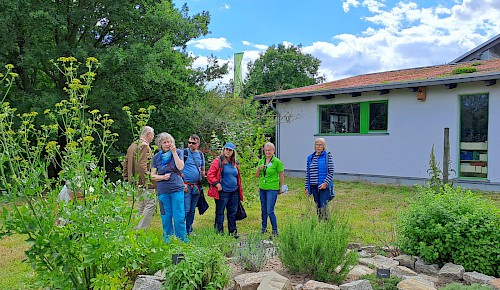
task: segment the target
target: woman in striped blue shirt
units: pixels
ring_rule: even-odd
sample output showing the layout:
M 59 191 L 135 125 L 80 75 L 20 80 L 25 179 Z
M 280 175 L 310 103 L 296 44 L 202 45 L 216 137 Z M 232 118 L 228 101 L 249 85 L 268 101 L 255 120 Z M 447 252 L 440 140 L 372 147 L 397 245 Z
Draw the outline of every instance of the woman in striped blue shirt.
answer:
M 318 216 L 321 219 L 328 220 L 328 206 L 327 208 L 328 201 L 332 200 L 335 194 L 334 191 L 334 167 L 332 154 L 327 151 L 327 147 L 325 139 L 321 138 L 317 138 L 314 143 L 315 151 L 307 157 L 305 188 L 305 192 L 308 196 L 312 195 L 316 204 Z

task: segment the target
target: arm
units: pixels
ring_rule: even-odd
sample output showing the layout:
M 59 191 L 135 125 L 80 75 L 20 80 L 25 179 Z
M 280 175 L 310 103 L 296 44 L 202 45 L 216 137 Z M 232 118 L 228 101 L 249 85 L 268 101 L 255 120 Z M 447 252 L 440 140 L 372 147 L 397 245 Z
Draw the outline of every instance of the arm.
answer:
M 309 186 L 309 158 L 308 156 L 306 163 L 306 168 L 305 185 L 305 194 L 308 195 L 309 195 L 309 190 L 308 192 Z
M 284 171 L 280 171 L 282 172 L 279 172 L 279 188 L 280 188 L 279 190 L 281 194 L 281 189 L 284 184 Z
M 325 179 L 320 188 L 320 189 L 324 189 L 328 187 L 329 184 L 333 182 L 334 172 L 334 167 L 332 154 L 329 152 L 328 151 L 327 158 L 327 175 Z
M 152 168 L 151 171 L 151 175 L 152 179 L 156 181 L 169 180 L 170 176 L 170 173 L 165 174 L 163 175 L 159 175 L 157 172 L 157 168 Z
M 217 187 L 218 191 L 220 191 L 222 190 L 222 186 L 220 185 L 220 181 L 218 178 L 218 174 L 220 169 L 219 166 L 220 159 L 217 157 L 212 161 L 211 165 L 207 174 L 207 179 L 208 183 L 212 186 Z
M 261 161 L 263 160 L 260 160 L 258 164 L 257 169 L 255 173 L 255 177 L 259 178 L 260 176 L 260 171 L 264 169 L 264 165 L 263 161 L 261 165 Z
M 151 150 L 147 144 L 140 144 L 138 160 L 137 161 L 137 169 L 139 176 L 139 184 L 146 185 L 148 176 L 149 172 L 148 167 L 149 158 L 151 154 Z
M 176 148 L 175 149 L 175 145 L 172 145 L 171 148 L 172 156 L 174 159 L 175 165 L 178 170 L 182 171 L 184 167 L 184 161 L 180 158 Z

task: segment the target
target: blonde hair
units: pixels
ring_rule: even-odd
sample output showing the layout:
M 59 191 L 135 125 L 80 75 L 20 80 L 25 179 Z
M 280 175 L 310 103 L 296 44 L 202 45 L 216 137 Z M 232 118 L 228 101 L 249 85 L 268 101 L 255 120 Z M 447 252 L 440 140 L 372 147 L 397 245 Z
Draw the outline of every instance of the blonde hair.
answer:
M 161 144 L 165 139 L 170 140 L 175 146 L 175 139 L 169 133 L 163 132 L 157 136 L 155 144 L 157 145 L 160 150 L 161 150 Z
M 325 151 L 327 151 L 327 146 L 326 142 L 324 138 L 317 138 L 314 143 L 314 144 L 318 143 L 322 143 L 324 150 Z
M 273 149 L 274 150 L 275 150 L 275 146 L 272 142 L 268 142 L 263 146 L 264 150 L 266 147 L 269 147 Z

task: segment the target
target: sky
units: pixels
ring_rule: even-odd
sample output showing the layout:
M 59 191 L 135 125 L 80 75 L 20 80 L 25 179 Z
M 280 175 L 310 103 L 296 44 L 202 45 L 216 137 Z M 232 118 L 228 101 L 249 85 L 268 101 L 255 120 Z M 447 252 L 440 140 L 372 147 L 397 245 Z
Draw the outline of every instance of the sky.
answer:
M 421 0 L 409 1 L 379 0 L 178 0 L 173 0 L 174 5 L 179 9 L 185 2 L 189 8 L 189 15 L 205 11 L 210 12 L 211 18 L 208 35 L 189 41 L 187 51 L 195 57 L 194 67 L 206 67 L 208 56 L 213 55 L 222 63 L 230 62 L 230 73 L 216 83 L 227 84 L 233 77 L 233 59 L 234 53 L 244 52 L 242 68 L 244 77 L 247 72 L 247 64 L 256 59 L 271 45 L 286 44 L 301 45 L 303 53 L 309 54 L 321 60 L 319 73 L 325 77 L 327 82 L 357 75 L 385 71 L 444 64 L 451 61 L 500 33 L 500 0 Z M 216 82 L 208 85 L 215 86 Z

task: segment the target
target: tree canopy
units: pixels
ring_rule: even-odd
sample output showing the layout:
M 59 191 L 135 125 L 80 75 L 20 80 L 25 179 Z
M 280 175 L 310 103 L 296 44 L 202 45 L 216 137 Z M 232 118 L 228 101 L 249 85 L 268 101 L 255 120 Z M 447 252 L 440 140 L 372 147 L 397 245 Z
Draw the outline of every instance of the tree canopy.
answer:
M 204 85 L 206 81 L 216 79 L 227 72 L 227 65 L 220 65 L 213 58 L 206 69 L 192 69 L 193 58 L 185 51 L 187 41 L 209 34 L 210 13 L 206 12 L 190 15 L 187 5 L 177 9 L 171 0 L 139 0 L 135 1 L 109 0 L 44 1 L 36 0 L 0 0 L 0 65 L 13 64 L 13 71 L 19 75 L 7 99 L 22 112 L 36 111 L 42 112 L 67 96 L 64 91 L 66 80 L 64 75 L 50 62 L 61 57 L 73 56 L 80 61 L 92 56 L 98 59 L 100 64 L 95 83 L 87 103 L 91 108 L 99 108 L 102 113 L 108 113 L 115 121 L 114 130 L 120 134 L 119 152 L 132 140 L 126 115 L 121 111 L 124 105 L 133 109 L 155 105 L 157 109 L 150 120 L 157 131 L 167 131 L 175 135 L 192 133 L 189 128 L 184 127 L 181 107 L 193 100 L 203 98 L 206 93 Z
M 278 46 L 270 46 L 256 61 L 248 63 L 248 74 L 245 80 L 244 87 L 244 92 L 246 96 L 262 94 L 275 91 L 300 87 L 320 83 L 324 81 L 324 77 L 319 75 L 318 69 L 321 61 L 309 54 L 302 53 L 301 46 L 279 44 Z

